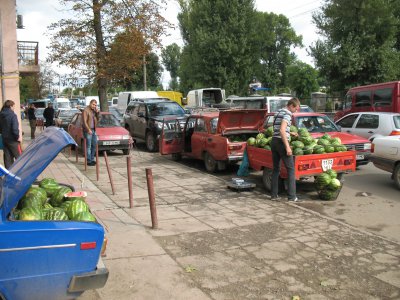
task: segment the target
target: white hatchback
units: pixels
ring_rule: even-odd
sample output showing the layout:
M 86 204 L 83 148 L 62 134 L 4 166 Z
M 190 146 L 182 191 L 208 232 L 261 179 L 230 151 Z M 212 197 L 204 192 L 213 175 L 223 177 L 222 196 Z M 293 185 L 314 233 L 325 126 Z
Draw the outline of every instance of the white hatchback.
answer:
M 355 112 L 357 113 L 352 113 L 345 116 L 336 121 L 335 123 L 340 126 L 340 131 L 348 133 L 353 134 L 364 137 L 372 141 L 377 137 L 387 136 L 400 135 L 400 113 L 382 112 Z

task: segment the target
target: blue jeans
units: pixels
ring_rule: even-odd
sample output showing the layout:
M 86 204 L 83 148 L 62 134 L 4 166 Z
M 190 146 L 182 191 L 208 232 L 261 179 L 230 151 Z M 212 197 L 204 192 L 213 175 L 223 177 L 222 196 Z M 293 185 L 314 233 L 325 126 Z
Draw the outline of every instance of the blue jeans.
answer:
M 272 138 L 271 145 L 272 154 L 273 162 L 273 168 L 271 184 L 272 185 L 271 190 L 271 197 L 278 197 L 278 189 L 280 170 L 281 159 L 282 160 L 287 170 L 288 176 L 288 192 L 287 190 L 289 200 L 294 200 L 296 197 L 296 183 L 293 156 L 288 156 L 286 152 L 285 146 L 280 138 Z
M 92 130 L 92 134 L 87 133 L 89 132 L 84 132 L 84 138 L 86 139 L 87 155 L 87 162 L 89 163 L 94 162 L 94 158 L 96 153 L 97 137 L 96 132 Z

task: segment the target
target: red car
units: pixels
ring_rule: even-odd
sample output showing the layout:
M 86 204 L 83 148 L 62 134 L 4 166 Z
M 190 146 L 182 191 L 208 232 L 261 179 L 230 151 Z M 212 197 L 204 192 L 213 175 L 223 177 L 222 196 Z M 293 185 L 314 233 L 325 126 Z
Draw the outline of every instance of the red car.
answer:
M 212 172 L 225 169 L 229 163 L 242 160 L 246 144 L 248 138 L 255 135 L 263 130 L 263 123 L 266 110 L 227 110 L 225 111 L 201 112 L 190 115 L 187 119 L 183 129 L 178 120 L 172 120 L 164 121 L 163 130 L 160 139 L 160 153 L 164 155 L 169 154 L 173 154 L 173 159 L 177 160 L 184 156 L 193 158 L 203 160 L 207 171 Z
M 123 154 L 127 155 L 132 147 L 133 141 L 129 133 L 126 129 L 121 126 L 119 122 L 114 115 L 108 112 L 100 112 L 100 120 L 96 129 L 96 131 L 98 138 L 98 147 L 99 151 L 122 150 Z M 79 147 L 83 147 L 82 113 L 80 111 L 74 115 L 68 127 L 68 132 L 73 138 L 75 140 Z
M 360 136 L 352 134 L 341 132 L 337 126 L 329 117 L 321 113 L 307 112 L 293 113 L 293 125 L 299 128 L 305 127 L 314 138 L 318 138 L 327 132 L 332 137 L 337 137 L 341 139 L 342 144 L 346 146 L 348 150 L 355 150 L 356 154 L 357 166 L 366 164 L 369 162 L 369 158 L 371 154 L 371 145 L 370 141 Z M 268 113 L 266 116 L 264 127 L 266 128 L 273 125 L 274 113 Z

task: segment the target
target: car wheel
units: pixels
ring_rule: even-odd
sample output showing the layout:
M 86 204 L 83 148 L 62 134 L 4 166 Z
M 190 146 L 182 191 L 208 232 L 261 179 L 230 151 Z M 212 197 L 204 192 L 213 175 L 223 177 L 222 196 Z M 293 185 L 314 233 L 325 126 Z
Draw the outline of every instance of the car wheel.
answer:
M 130 151 L 130 149 L 124 149 L 122 150 L 123 154 L 124 155 L 129 155 Z
M 153 152 L 157 151 L 156 150 L 156 140 L 154 134 L 153 134 L 150 132 L 149 131 L 146 135 L 145 142 L 146 140 L 146 146 L 148 150 L 148 151 Z
M 393 174 L 393 178 L 398 189 L 400 189 L 400 164 L 397 164 L 397 165 L 394 170 Z
M 180 161 L 182 159 L 182 155 L 179 153 L 173 153 L 171 156 L 173 161 Z
M 272 170 L 267 168 L 264 168 L 263 172 L 263 176 L 262 181 L 263 179 L 263 184 L 265 188 L 268 192 L 270 192 L 272 188 Z
M 217 167 L 217 163 L 215 159 L 214 159 L 207 151 L 204 156 L 204 161 L 205 167 L 208 172 L 213 173 L 216 171 Z

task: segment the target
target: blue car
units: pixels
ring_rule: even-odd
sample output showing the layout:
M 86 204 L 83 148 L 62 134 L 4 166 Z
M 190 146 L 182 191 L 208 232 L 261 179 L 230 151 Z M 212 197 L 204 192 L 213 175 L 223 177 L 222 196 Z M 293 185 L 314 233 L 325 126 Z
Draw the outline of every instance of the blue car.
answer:
M 21 198 L 45 169 L 64 147 L 75 143 L 71 136 L 62 129 L 54 127 L 49 127 L 31 143 L 23 153 L 8 170 L 11 174 L 2 174 L 0 182 L 0 299 L 74 299 L 86 290 L 99 288 L 104 286 L 108 277 L 108 270 L 103 264 L 100 256 L 104 238 L 104 228 L 99 224 L 95 222 L 61 221 L 24 221 L 16 220 L 13 216 L 13 211 Z

